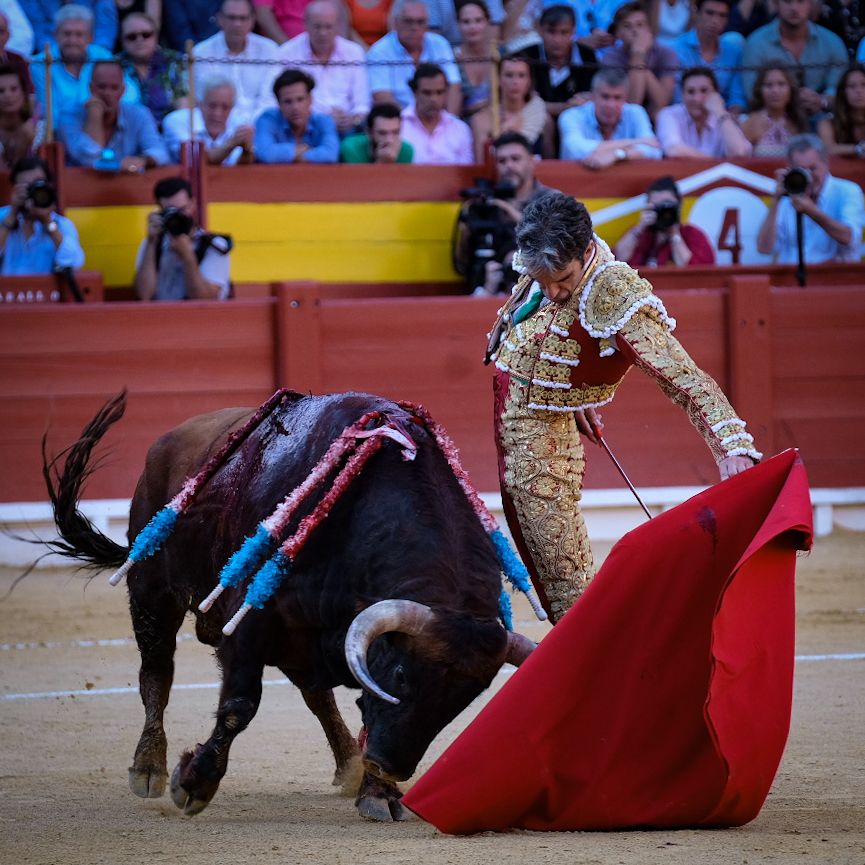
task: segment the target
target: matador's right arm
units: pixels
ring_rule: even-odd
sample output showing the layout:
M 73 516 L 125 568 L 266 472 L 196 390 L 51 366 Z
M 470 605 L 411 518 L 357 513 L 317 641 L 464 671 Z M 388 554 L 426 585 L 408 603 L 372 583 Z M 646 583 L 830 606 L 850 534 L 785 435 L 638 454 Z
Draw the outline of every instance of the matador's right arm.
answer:
M 645 306 L 632 316 L 616 334 L 615 345 L 631 362 L 655 380 L 670 399 L 685 410 L 689 418 L 707 444 L 718 463 L 730 456 L 748 456 L 757 462 L 763 455 L 754 448 L 753 438 L 746 430 L 745 422 L 739 418 L 714 379 L 698 367 L 672 333 L 664 318 L 655 307 Z

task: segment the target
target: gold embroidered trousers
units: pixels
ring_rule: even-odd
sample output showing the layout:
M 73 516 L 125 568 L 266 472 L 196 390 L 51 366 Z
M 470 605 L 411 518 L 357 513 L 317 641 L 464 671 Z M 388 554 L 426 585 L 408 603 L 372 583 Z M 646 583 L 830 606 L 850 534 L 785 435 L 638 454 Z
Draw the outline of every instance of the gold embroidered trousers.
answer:
M 558 621 L 576 601 L 594 574 L 593 558 L 580 505 L 585 464 L 583 447 L 572 412 L 535 411 L 527 408 L 526 387 L 513 377 L 501 374 L 497 381 L 497 388 L 508 393 L 498 393 L 496 420 L 502 490 L 512 506 L 513 514 L 508 513 L 510 528 L 522 552 L 530 557 L 529 568 L 542 585 L 536 586 L 553 623 Z

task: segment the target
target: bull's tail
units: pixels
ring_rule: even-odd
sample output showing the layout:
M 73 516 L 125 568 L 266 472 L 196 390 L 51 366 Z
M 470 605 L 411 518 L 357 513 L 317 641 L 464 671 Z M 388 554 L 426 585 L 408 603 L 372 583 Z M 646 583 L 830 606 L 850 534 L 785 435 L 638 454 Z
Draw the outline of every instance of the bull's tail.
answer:
M 52 504 L 54 519 L 59 535 L 58 539 L 46 542 L 53 552 L 80 561 L 84 568 L 96 570 L 119 566 L 126 560 L 129 550 L 113 541 L 93 526 L 89 519 L 78 510 L 82 487 L 95 468 L 90 463 L 93 449 L 111 426 L 123 416 L 126 403 L 126 389 L 109 400 L 83 430 L 78 441 L 49 460 L 46 450 L 47 433 L 42 439 L 43 474 Z M 65 457 L 62 471 L 58 471 L 57 464 Z

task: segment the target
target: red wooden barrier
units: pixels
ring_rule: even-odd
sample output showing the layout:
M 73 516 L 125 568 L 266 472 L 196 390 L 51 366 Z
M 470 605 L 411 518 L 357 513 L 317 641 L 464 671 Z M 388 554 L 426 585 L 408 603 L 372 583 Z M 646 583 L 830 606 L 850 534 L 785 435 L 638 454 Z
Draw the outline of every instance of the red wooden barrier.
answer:
M 317 284 L 282 284 L 276 296 L 228 303 L 17 305 L 0 310 L 0 501 L 44 500 L 40 474 L 39 440 L 50 426 L 49 445 L 54 452 L 72 441 L 102 402 L 125 386 L 130 390 L 128 417 L 108 436 L 110 468 L 96 474 L 87 495 L 98 499 L 130 496 L 147 447 L 163 432 L 190 415 L 230 405 L 258 405 L 280 384 L 302 391 L 365 390 L 423 403 L 449 429 L 478 488 L 496 489 L 491 427 L 490 370 L 480 364 L 485 338 L 498 301 L 463 297 L 374 298 L 361 300 L 333 297 Z M 820 486 L 865 486 L 865 355 L 865 293 L 857 286 L 776 287 L 765 277 L 734 277 L 729 288 L 665 289 L 666 274 L 659 271 L 655 280 L 671 314 L 680 320 L 676 333 L 701 366 L 717 378 L 757 434 L 758 445 L 768 452 L 795 445 L 802 449 L 813 484 Z M 604 411 L 609 441 L 635 482 L 645 487 L 712 483 L 716 476 L 711 457 L 683 414 L 643 374 L 630 372 L 615 402 Z M 616 488 L 622 483 L 603 453 L 590 453 L 587 485 Z
M 70 303 L 75 301 L 67 281 L 58 274 L 27 276 L 0 276 L 0 305 L 41 303 Z M 104 298 L 104 289 L 101 271 L 76 271 L 75 279 L 84 301 L 89 303 L 102 302 Z

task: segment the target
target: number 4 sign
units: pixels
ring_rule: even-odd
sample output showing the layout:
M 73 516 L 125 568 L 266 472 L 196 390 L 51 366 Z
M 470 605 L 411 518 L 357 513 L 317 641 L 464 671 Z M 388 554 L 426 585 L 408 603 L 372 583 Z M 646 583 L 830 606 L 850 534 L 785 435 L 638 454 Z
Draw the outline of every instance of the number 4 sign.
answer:
M 688 222 L 701 228 L 707 235 L 715 248 L 717 264 L 740 264 L 771 263 L 771 257 L 758 253 L 756 243 L 757 235 L 767 213 L 768 209 L 761 199 L 753 193 L 739 187 L 717 187 L 699 196 L 688 214 Z

